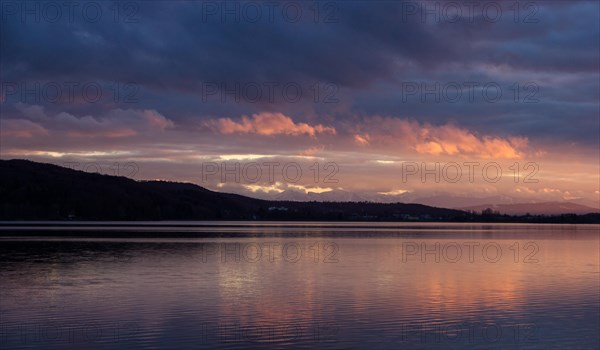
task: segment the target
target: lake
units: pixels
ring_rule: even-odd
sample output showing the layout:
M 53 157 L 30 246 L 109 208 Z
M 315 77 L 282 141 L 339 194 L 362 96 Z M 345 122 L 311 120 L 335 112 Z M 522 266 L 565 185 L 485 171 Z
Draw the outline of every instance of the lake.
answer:
M 155 349 L 159 348 L 196 349 L 314 349 L 567 349 L 600 349 L 600 225 L 420 223 L 151 222 L 118 223 L 72 222 L 4 223 L 0 223 L 0 349 Z

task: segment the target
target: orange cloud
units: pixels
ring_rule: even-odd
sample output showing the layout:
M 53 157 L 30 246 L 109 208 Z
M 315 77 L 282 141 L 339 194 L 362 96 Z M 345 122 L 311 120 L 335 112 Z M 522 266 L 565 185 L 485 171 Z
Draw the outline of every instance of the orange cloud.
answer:
M 309 147 L 309 148 L 302 151 L 299 155 L 302 156 L 307 156 L 311 157 L 316 155 L 318 153 L 323 151 L 325 147 L 323 146 L 319 146 L 317 147 Z
M 362 145 L 368 145 L 370 142 L 370 136 L 367 134 L 362 135 L 360 134 L 355 134 L 354 136 L 354 140 L 357 144 Z
M 251 119 L 243 115 L 240 121 L 235 121 L 230 118 L 221 118 L 209 121 L 205 124 L 215 131 L 224 134 L 232 134 L 236 133 L 243 134 L 255 134 L 268 136 L 275 135 L 308 135 L 313 137 L 317 134 L 327 133 L 330 134 L 336 134 L 335 128 L 324 126 L 320 124 L 316 125 L 310 125 L 306 123 L 296 123 L 289 117 L 281 113 L 273 113 L 265 112 L 258 114 L 254 114 Z
M 467 130 L 451 125 L 445 125 L 440 127 L 434 127 L 428 126 L 421 129 L 428 131 L 415 143 L 415 150 L 420 153 L 439 155 L 439 154 L 456 155 L 474 155 L 484 158 L 496 158 L 517 159 L 523 156 L 522 152 L 518 150 L 527 146 L 527 139 L 518 138 L 506 139 L 487 136 L 479 137 Z
M 402 119 L 374 117 L 367 121 L 362 127 L 370 131 L 367 137 L 355 133 L 354 138 L 355 142 L 364 145 L 375 142 L 383 144 L 402 144 L 413 149 L 419 154 L 444 155 L 458 155 L 473 156 L 485 159 L 518 159 L 524 157 L 524 151 L 528 145 L 528 139 L 523 137 L 516 137 L 504 138 L 485 135 L 481 136 L 466 129 L 450 124 L 438 126 Z

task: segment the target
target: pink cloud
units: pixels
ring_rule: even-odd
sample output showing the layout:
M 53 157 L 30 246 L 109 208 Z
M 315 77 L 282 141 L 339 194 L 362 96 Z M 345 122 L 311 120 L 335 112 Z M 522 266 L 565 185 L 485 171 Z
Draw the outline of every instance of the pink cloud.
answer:
M 306 123 L 296 123 L 289 117 L 281 113 L 274 113 L 264 112 L 259 114 L 254 114 L 251 119 L 246 116 L 242 116 L 241 120 L 235 121 L 230 118 L 220 118 L 216 120 L 211 120 L 206 123 L 212 130 L 224 134 L 253 134 L 269 136 L 276 135 L 308 135 L 313 137 L 317 134 L 336 134 L 335 128 L 324 126 L 320 124 L 314 125 L 310 125 Z
M 142 113 L 143 116 L 147 121 L 150 126 L 163 131 L 168 128 L 174 127 L 174 123 L 170 120 L 166 118 L 155 110 L 144 110 Z
M 309 148 L 304 150 L 299 153 L 300 156 L 307 156 L 311 157 L 316 155 L 316 154 L 321 152 L 323 151 L 325 147 L 323 146 L 317 146 L 313 147 L 309 147 Z
M 93 116 L 89 115 L 81 116 L 77 116 L 64 112 L 59 113 L 53 116 L 47 115 L 43 106 L 33 105 L 28 105 L 21 103 L 17 103 L 15 107 L 26 119 L 18 119 L 24 122 L 34 123 L 33 121 L 39 123 L 40 127 L 48 129 L 57 134 L 63 134 L 69 137 L 95 137 L 116 138 L 129 137 L 144 134 L 146 135 L 164 131 L 175 126 L 173 122 L 154 110 L 116 109 L 112 110 L 105 114 L 100 116 Z
M 137 135 L 137 132 L 134 130 L 126 128 L 120 128 L 122 129 L 101 130 L 71 131 L 67 132 L 67 135 L 71 137 L 95 137 L 114 138 L 129 137 Z
M 40 125 L 31 121 L 23 119 L 0 119 L 0 134 L 3 137 L 26 138 L 31 138 L 35 136 L 44 136 L 49 134 L 46 129 Z
M 367 134 L 355 134 L 354 136 L 354 140 L 357 144 L 362 145 L 368 145 L 370 142 L 370 136 Z
M 452 124 L 437 126 L 426 123 L 422 124 L 418 122 L 405 119 L 374 117 L 368 119 L 360 128 L 370 133 L 354 133 L 354 141 L 361 145 L 373 144 L 390 145 L 396 145 L 401 144 L 412 149 L 418 153 L 422 154 L 460 156 L 473 156 L 485 159 L 518 159 L 523 157 L 528 144 L 528 139 L 524 137 L 511 137 L 507 138 L 485 135 L 481 136 L 476 133 Z
M 55 118 L 69 126 L 68 135 L 75 137 L 102 137 L 111 138 L 128 137 L 143 134 L 150 134 L 158 132 L 164 132 L 165 129 L 173 127 L 174 123 L 157 112 L 153 110 L 128 110 L 117 109 L 110 111 L 107 115 L 100 117 L 86 116 L 78 118 L 72 115 L 65 113 L 61 113 Z

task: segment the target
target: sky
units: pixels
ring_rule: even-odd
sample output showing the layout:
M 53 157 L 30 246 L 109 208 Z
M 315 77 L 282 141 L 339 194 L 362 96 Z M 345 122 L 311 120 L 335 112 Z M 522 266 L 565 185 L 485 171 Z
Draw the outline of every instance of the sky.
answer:
M 138 1 L 30 2 L 0 1 L 0 158 L 42 161 L 86 171 L 148 179 L 191 182 L 213 190 L 243 194 L 261 198 L 312 200 L 416 201 L 456 207 L 480 204 L 478 200 L 498 202 L 570 201 L 600 207 L 600 4 L 596 1 L 214 1 Z

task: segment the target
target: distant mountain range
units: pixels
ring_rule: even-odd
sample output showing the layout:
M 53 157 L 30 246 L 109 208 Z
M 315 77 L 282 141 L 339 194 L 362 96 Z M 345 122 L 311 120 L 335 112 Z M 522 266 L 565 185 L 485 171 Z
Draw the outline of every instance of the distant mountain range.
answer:
M 600 212 L 600 210 L 580 204 L 565 202 L 545 202 L 541 203 L 527 203 L 505 204 L 497 204 L 499 205 L 490 204 L 471 206 L 462 208 L 462 210 L 480 212 L 488 208 L 501 214 L 516 215 L 524 215 L 528 214 L 535 215 L 555 215 L 567 213 L 578 214 L 584 214 Z
M 578 210 L 572 212 L 570 208 L 577 209 L 583 209 L 583 212 L 600 212 L 600 203 L 595 203 L 591 200 L 579 199 L 568 201 L 542 201 L 533 199 L 526 201 L 521 199 L 503 195 L 490 196 L 486 197 L 474 197 L 443 195 L 422 198 L 418 198 L 410 202 L 420 203 L 426 205 L 444 207 L 457 209 L 476 210 L 475 206 L 481 208 L 480 211 L 486 208 L 501 207 L 507 210 L 499 212 L 509 214 L 520 214 L 520 211 L 513 212 L 509 210 L 509 206 L 515 205 L 519 209 L 529 205 L 532 208 L 530 213 L 553 215 L 553 214 L 570 213 L 582 213 Z M 556 205 L 547 205 L 551 203 Z M 527 213 L 526 210 L 523 214 Z
M 358 193 L 335 189 L 331 191 L 319 193 L 308 193 L 298 190 L 288 189 L 280 194 L 261 197 L 265 199 L 301 201 L 337 201 L 348 202 L 352 201 L 359 202 L 363 201 L 386 203 L 394 203 L 398 202 L 420 204 L 435 207 L 455 209 L 480 212 L 485 209 L 490 208 L 503 214 L 516 215 L 524 215 L 528 213 L 536 215 L 553 215 L 571 213 L 580 214 L 600 212 L 600 203 L 595 203 L 591 200 L 579 199 L 568 201 L 548 201 L 530 200 L 526 202 L 522 199 L 501 195 L 482 197 L 471 197 L 445 194 L 441 194 L 425 197 L 409 192 L 398 195 L 387 195 L 367 193 Z
M 193 184 L 162 181 L 139 181 L 128 178 L 84 172 L 54 165 L 23 160 L 0 160 L 0 220 L 331 220 L 348 221 L 352 220 L 381 221 L 453 221 L 461 222 L 478 221 L 510 222 L 514 221 L 539 222 L 600 222 L 600 213 L 585 216 L 527 217 L 506 216 L 475 213 L 463 210 L 449 209 L 411 203 L 377 203 L 360 201 L 349 192 L 346 201 L 293 201 L 291 196 L 284 200 L 262 200 L 235 194 L 215 192 Z M 583 206 L 579 206 L 571 213 L 584 213 Z M 574 207 L 563 207 L 569 212 Z

